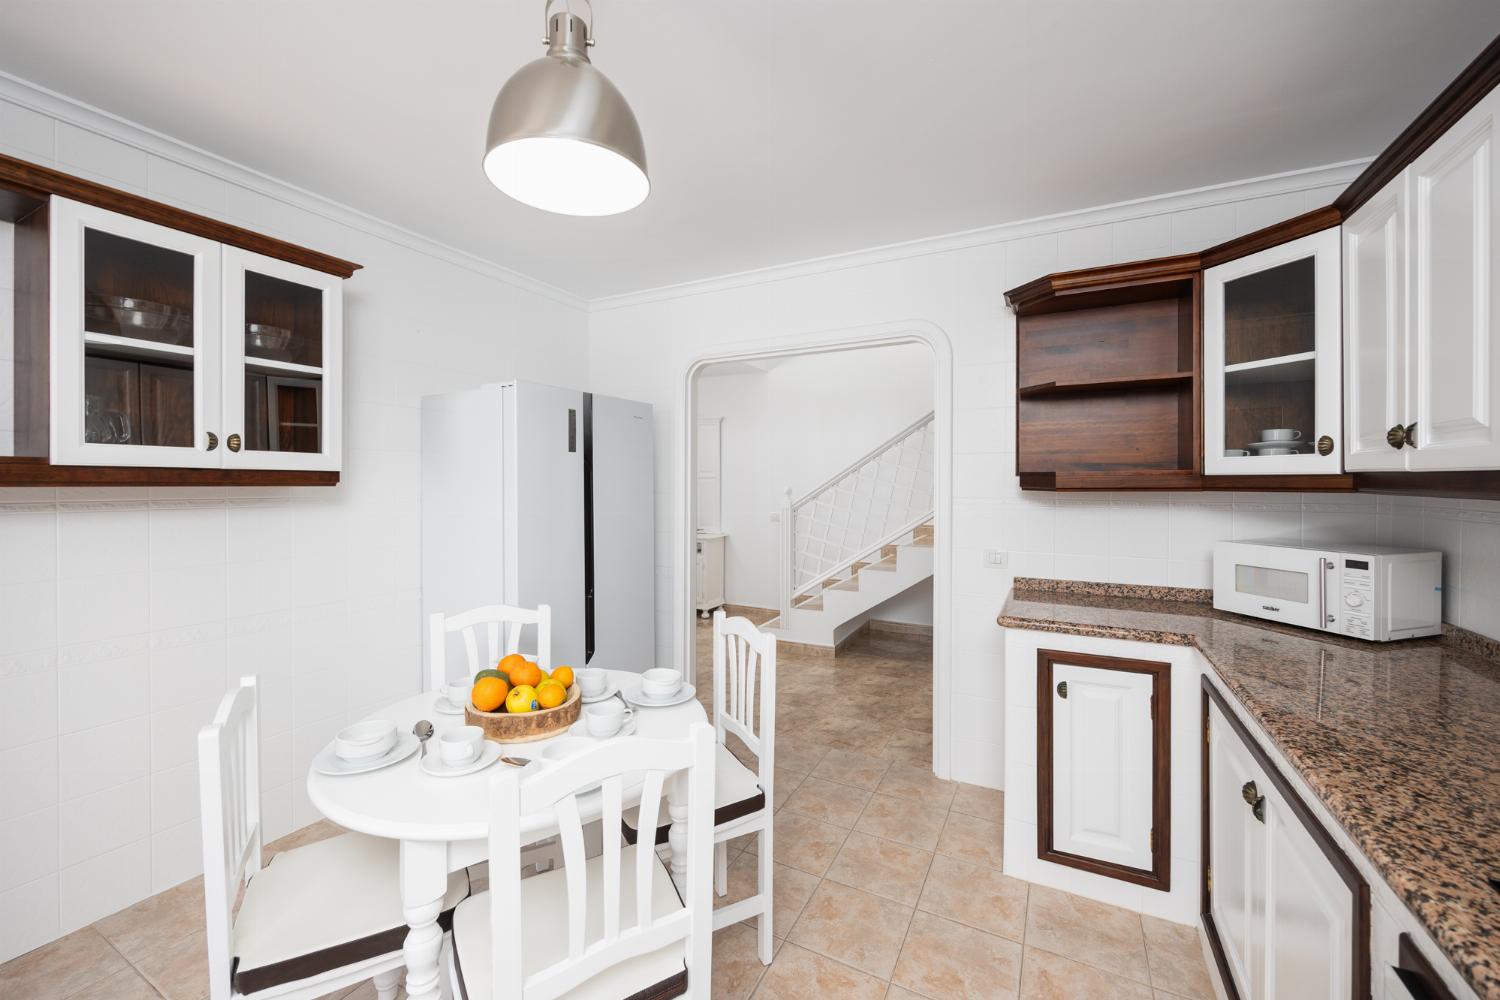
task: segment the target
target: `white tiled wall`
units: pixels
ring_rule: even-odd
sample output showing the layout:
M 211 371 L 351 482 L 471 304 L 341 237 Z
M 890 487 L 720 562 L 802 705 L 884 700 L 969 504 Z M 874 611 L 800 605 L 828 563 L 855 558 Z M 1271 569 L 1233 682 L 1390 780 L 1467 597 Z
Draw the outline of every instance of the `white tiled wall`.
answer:
M 817 266 L 786 269 L 595 303 L 589 326 L 595 390 L 652 401 L 658 416 L 659 454 L 670 455 L 682 394 L 680 380 L 692 360 L 714 350 L 752 348 L 756 341 L 784 341 L 802 331 L 832 331 L 921 319 L 943 329 L 953 353 L 953 562 L 948 591 L 952 625 L 953 723 L 949 744 L 954 777 L 995 786 L 1002 784 L 1000 720 L 1003 716 L 1003 636 L 994 619 L 1015 574 L 1187 586 L 1207 586 L 1211 542 L 1223 537 L 1390 538 L 1440 544 L 1450 556 L 1446 613 L 1451 621 L 1500 637 L 1500 504 L 1394 501 L 1373 496 L 1218 494 L 1056 496 L 1019 491 L 1014 463 L 1014 318 L 1003 302 L 1003 291 L 1047 272 L 1196 250 L 1329 203 L 1355 171 L 1340 174 L 1281 178 L 995 230 L 951 249 L 925 245 Z M 679 630 L 671 621 L 676 470 L 661 462 L 657 482 L 659 655 L 670 658 Z M 1009 552 L 1008 571 L 985 565 L 986 550 Z
M 309 211 L 207 169 L 198 169 L 0 99 L 0 149 L 361 262 L 366 267 L 346 284 L 346 453 L 342 485 L 332 489 L 0 489 L 0 962 L 189 877 L 200 871 L 195 737 L 228 687 L 244 674 L 258 674 L 261 686 L 263 815 L 268 839 L 318 818 L 302 790 L 310 756 L 345 722 L 420 687 L 418 464 L 418 403 L 420 395 L 515 376 L 582 385 L 586 382 L 586 312 L 433 247 L 332 210 Z M 9 432 L 10 226 L 0 236 L 0 436 Z

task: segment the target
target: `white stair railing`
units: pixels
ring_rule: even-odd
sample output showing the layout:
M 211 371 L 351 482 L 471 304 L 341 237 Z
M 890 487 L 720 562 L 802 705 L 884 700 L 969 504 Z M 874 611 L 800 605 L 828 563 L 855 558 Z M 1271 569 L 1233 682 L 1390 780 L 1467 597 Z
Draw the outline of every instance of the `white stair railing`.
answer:
M 789 488 L 781 507 L 780 598 L 781 622 L 786 623 L 794 601 L 802 595 L 820 589 L 823 583 L 908 533 L 933 516 L 934 478 L 934 414 L 929 413 L 865 454 L 798 499 L 793 499 Z

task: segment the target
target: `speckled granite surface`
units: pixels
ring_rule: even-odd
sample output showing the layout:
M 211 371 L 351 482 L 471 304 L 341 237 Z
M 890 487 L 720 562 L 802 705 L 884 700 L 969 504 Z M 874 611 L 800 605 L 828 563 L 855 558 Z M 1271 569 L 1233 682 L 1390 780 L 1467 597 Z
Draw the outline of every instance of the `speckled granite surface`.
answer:
M 1500 876 L 1500 662 L 1486 642 L 1430 638 L 1381 645 L 1331 637 L 1220 612 L 1201 602 L 1172 600 L 1169 588 L 1152 588 L 1148 597 L 1037 588 L 1039 580 L 1009 597 L 997 622 L 1004 627 L 1199 647 L 1232 693 L 1304 779 L 1481 997 L 1500 999 L 1500 896 L 1487 879 Z

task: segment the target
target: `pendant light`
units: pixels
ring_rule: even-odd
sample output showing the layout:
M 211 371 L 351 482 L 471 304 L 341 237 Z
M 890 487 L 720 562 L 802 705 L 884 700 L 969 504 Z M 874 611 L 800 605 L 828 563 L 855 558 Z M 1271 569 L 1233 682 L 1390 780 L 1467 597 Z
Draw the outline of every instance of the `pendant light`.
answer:
M 565 2 L 564 9 L 548 14 L 555 0 L 548 0 L 543 10 L 547 27 L 546 54 L 522 67 L 502 86 L 491 111 L 483 170 L 495 187 L 520 202 L 546 211 L 575 216 L 606 216 L 630 210 L 645 200 L 650 188 L 643 141 L 636 118 L 621 92 L 590 62 L 587 50 L 593 44 L 591 3 L 589 24 L 574 14 Z

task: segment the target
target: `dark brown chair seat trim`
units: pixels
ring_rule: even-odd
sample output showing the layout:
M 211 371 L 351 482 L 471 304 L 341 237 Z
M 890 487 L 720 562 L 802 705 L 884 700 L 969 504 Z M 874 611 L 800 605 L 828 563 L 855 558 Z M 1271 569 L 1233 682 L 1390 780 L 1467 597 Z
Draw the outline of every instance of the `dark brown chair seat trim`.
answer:
M 748 798 L 716 808 L 714 816 L 714 826 L 720 826 L 756 812 L 765 807 L 765 797 L 763 791 Z M 637 843 L 637 831 L 630 824 L 628 819 L 622 819 L 622 833 L 627 843 L 633 845 Z M 656 847 L 668 844 L 669 824 L 657 827 L 655 841 Z
M 687 991 L 688 975 L 685 966 L 680 972 L 668 978 L 651 985 L 621 1000 L 666 1000 L 685 995 Z M 469 1000 L 460 954 L 455 940 L 455 945 L 452 951 L 460 1000 Z
M 409 927 L 403 924 L 374 934 L 280 962 L 243 972 L 238 970 L 238 956 L 233 959 L 232 982 L 236 992 L 248 994 L 315 976 L 331 970 L 354 964 L 402 949 Z M 438 924 L 445 933 L 451 931 L 454 911 L 451 907 L 440 914 Z

